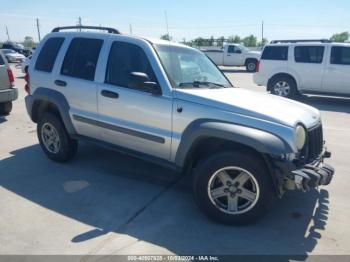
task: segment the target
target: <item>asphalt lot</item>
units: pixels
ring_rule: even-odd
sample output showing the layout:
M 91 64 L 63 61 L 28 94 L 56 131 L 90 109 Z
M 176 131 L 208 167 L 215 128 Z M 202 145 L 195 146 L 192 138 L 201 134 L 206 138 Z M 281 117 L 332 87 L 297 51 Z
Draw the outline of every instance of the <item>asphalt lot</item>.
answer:
M 350 254 L 350 228 L 349 224 L 350 210 L 350 165 L 349 161 L 350 151 L 350 101 L 325 98 L 308 98 L 303 101 L 322 110 L 327 145 L 333 153 L 333 158 L 327 161 L 336 168 L 336 177 L 330 186 L 304 194 L 297 192 L 288 193 L 264 219 L 253 225 L 242 227 L 229 227 L 211 222 L 197 209 L 191 195 L 190 178 L 182 178 L 173 172 L 148 163 L 88 144 L 81 144 L 76 158 L 70 164 L 59 164 L 49 161 L 40 150 L 36 135 L 36 128 L 27 115 L 24 103 L 24 85 L 23 74 L 15 68 L 16 84 L 20 92 L 20 99 L 14 103 L 14 110 L 10 116 L 0 118 L 0 254 L 75 254 L 79 255 L 156 254 L 284 254 L 286 260 L 296 259 L 296 255 L 319 254 Z M 235 68 L 225 68 L 224 71 L 236 86 L 264 92 L 263 88 L 254 85 L 250 74 Z

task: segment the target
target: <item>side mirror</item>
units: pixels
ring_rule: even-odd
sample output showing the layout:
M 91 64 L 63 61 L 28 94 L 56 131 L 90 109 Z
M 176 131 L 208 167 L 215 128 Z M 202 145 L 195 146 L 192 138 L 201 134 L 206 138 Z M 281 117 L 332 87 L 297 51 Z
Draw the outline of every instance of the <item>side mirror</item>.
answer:
M 148 75 L 142 72 L 132 72 L 131 71 L 128 85 L 131 89 L 132 88 L 144 91 L 157 95 L 161 94 L 161 91 L 159 85 L 155 82 L 150 81 L 150 79 Z
M 243 52 L 240 50 L 236 50 L 235 53 L 240 54 Z

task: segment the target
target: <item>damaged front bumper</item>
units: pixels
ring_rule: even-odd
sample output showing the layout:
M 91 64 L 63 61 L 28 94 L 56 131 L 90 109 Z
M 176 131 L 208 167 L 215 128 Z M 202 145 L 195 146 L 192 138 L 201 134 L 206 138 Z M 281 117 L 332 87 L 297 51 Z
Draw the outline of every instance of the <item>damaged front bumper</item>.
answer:
M 296 165 L 295 163 L 284 161 L 279 161 L 275 162 L 276 171 L 281 174 L 279 181 L 279 188 L 280 194 L 287 190 L 295 190 L 297 189 L 307 193 L 312 188 L 316 188 L 320 186 L 325 186 L 330 184 L 332 180 L 335 173 L 335 169 L 331 166 L 324 163 L 324 158 L 331 158 L 331 153 L 326 150 L 324 150 L 320 157 L 311 163 L 302 165 Z

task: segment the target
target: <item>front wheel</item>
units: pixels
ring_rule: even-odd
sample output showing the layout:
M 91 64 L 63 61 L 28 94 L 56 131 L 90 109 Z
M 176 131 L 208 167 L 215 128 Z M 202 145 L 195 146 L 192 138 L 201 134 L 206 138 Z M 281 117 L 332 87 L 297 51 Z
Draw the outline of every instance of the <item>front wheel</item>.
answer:
M 201 162 L 196 168 L 193 187 L 195 200 L 200 209 L 211 218 L 216 221 L 227 224 L 245 224 L 253 222 L 262 217 L 271 205 L 276 197 L 272 180 L 262 160 L 253 154 L 237 152 L 224 152 L 208 158 Z

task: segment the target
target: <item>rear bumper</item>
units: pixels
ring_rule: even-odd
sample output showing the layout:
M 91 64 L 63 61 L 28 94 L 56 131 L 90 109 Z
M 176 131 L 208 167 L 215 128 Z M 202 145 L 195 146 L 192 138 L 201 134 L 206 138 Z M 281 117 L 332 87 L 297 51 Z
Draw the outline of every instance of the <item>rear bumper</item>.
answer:
M 267 86 L 267 82 L 263 76 L 262 77 L 261 73 L 254 73 L 253 76 L 253 81 L 256 85 L 261 86 Z
M 32 95 L 28 95 L 25 97 L 25 101 L 27 112 L 31 119 L 33 120 L 32 115 L 33 98 L 33 96 Z
M 6 102 L 10 102 L 16 100 L 18 97 L 18 90 L 15 88 L 9 88 L 11 89 L 0 90 L 0 103 Z
M 335 173 L 335 169 L 330 165 L 324 163 L 324 159 L 329 158 L 332 154 L 325 149 L 322 154 L 316 160 L 311 163 L 299 166 L 295 165 L 294 163 L 288 162 L 276 161 L 275 166 L 278 171 L 278 173 L 283 174 L 283 180 L 279 181 L 281 182 L 280 186 L 285 190 L 293 190 L 297 189 L 306 192 L 312 188 L 316 188 L 320 186 L 326 186 L 330 184 L 333 178 Z

